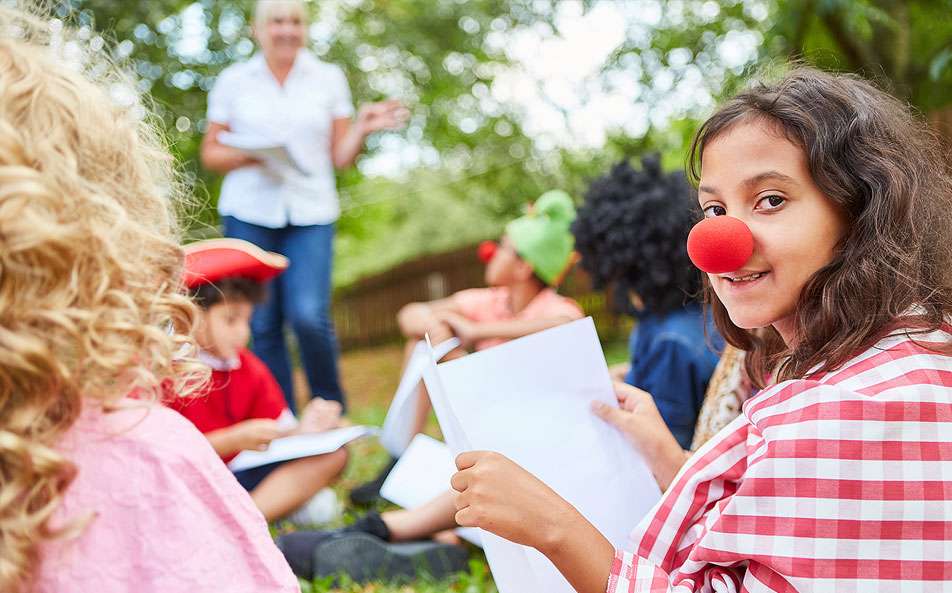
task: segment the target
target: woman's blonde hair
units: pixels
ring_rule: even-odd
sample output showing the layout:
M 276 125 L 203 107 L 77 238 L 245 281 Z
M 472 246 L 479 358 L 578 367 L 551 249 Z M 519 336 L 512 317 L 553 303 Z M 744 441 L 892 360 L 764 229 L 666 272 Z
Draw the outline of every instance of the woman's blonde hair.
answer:
M 75 468 L 54 448 L 61 435 L 76 421 L 83 405 L 109 406 L 132 391 L 140 398 L 157 398 L 163 382 L 180 392 L 190 392 L 205 378 L 186 344 L 195 316 L 194 306 L 178 289 L 183 258 L 171 205 L 181 193 L 171 159 L 135 98 L 134 86 L 123 78 L 116 67 L 67 26 L 0 5 L 0 550 L 0 591 L 28 590 L 39 566 L 41 544 L 46 540 L 79 532 L 83 525 L 75 523 L 57 531 L 48 524 L 75 474 Z M 125 97 L 128 107 L 115 106 L 108 96 Z
M 263 26 L 277 15 L 292 14 L 298 16 L 305 25 L 309 22 L 309 17 L 307 9 L 302 0 L 258 0 L 255 6 L 252 23 L 257 26 Z

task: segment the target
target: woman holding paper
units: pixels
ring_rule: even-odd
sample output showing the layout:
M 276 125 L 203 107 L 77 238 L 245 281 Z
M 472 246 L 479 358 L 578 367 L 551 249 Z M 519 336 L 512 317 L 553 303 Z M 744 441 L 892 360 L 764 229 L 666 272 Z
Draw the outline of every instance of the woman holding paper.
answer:
M 333 167 L 349 167 L 362 150 L 364 139 L 375 131 L 396 128 L 406 120 L 407 111 L 395 100 L 361 106 L 352 125 L 353 110 L 348 84 L 340 68 L 321 61 L 303 47 L 307 30 L 307 12 L 301 0 L 258 0 L 252 27 L 262 50 L 246 62 L 229 67 L 220 74 L 208 100 L 209 127 L 202 141 L 201 158 L 207 168 L 225 174 L 218 205 L 226 236 L 244 239 L 269 251 L 285 254 L 292 262 L 286 273 L 272 284 L 270 299 L 255 311 L 252 326 L 255 353 L 263 359 L 277 379 L 292 410 L 294 406 L 290 364 L 283 329 L 288 321 L 297 337 L 312 396 L 344 401 L 338 378 L 336 342 L 329 312 L 334 224 L 340 214 Z M 294 164 L 258 156 L 235 146 L 268 148 L 273 153 L 285 151 Z
M 632 532 L 627 549 L 618 549 L 553 490 L 498 453 L 479 451 L 460 454 L 452 484 L 458 492 L 456 521 L 541 550 L 579 592 L 811 591 L 884 590 L 923 591 L 940 589 L 951 578 L 952 552 L 945 544 L 952 517 L 947 502 L 952 483 L 952 448 L 944 436 L 952 430 L 952 254 L 947 247 L 952 240 L 952 174 L 933 136 L 897 101 L 866 82 L 801 67 L 775 83 L 759 83 L 728 102 L 702 126 L 690 153 L 704 216 L 687 241 L 693 262 L 708 274 L 705 292 L 722 336 L 746 352 L 745 367 L 751 382 L 764 388 L 745 403 L 743 412 L 688 459 L 655 509 Z M 596 405 L 594 412 L 635 441 L 632 420 L 640 413 L 625 390 L 618 393 L 620 408 Z M 753 334 L 753 328 L 766 328 L 766 338 Z M 767 372 L 776 382 L 763 386 Z

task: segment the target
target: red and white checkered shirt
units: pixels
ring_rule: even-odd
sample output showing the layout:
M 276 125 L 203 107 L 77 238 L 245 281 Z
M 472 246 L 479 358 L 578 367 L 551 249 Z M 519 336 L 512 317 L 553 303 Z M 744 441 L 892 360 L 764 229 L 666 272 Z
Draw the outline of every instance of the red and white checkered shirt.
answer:
M 952 591 L 952 357 L 931 352 L 904 336 L 890 336 L 837 371 L 807 380 L 787 381 L 765 389 L 746 402 L 743 413 L 696 452 L 658 504 L 630 536 L 631 552 L 617 550 L 608 585 L 608 592 L 785 592 Z M 919 343 L 948 343 L 952 338 L 946 330 L 917 338 Z

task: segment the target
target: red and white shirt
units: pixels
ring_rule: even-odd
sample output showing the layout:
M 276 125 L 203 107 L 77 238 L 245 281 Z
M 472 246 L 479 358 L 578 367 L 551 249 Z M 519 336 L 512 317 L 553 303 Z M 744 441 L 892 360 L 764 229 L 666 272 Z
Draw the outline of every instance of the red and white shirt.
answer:
M 702 447 L 681 470 L 669 490 L 630 536 L 630 552 L 617 550 L 608 585 L 608 592 L 783 592 L 952 591 L 952 356 L 937 354 L 922 345 L 950 342 L 949 326 L 943 331 L 916 337 L 890 336 L 837 371 L 803 380 L 786 381 L 763 390 L 745 403 L 743 413 Z

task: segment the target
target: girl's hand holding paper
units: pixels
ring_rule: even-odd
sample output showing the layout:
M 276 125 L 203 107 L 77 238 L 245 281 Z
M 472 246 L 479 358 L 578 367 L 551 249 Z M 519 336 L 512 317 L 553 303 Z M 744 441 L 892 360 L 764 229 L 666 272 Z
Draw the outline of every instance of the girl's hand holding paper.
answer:
M 460 493 L 456 498 L 456 521 L 460 526 L 481 528 L 513 542 L 533 547 L 545 553 L 548 542 L 556 540 L 555 531 L 565 525 L 565 517 L 569 515 L 579 516 L 578 511 L 540 480 L 502 454 L 490 451 L 471 451 L 460 454 L 455 460 L 459 471 L 451 478 L 451 486 Z
M 616 380 L 613 384 L 619 407 L 615 408 L 600 401 L 592 401 L 591 410 L 598 416 L 621 431 L 632 445 L 642 456 L 654 475 L 661 489 L 665 490 L 687 458 L 687 454 L 681 447 L 663 420 L 650 393 Z

